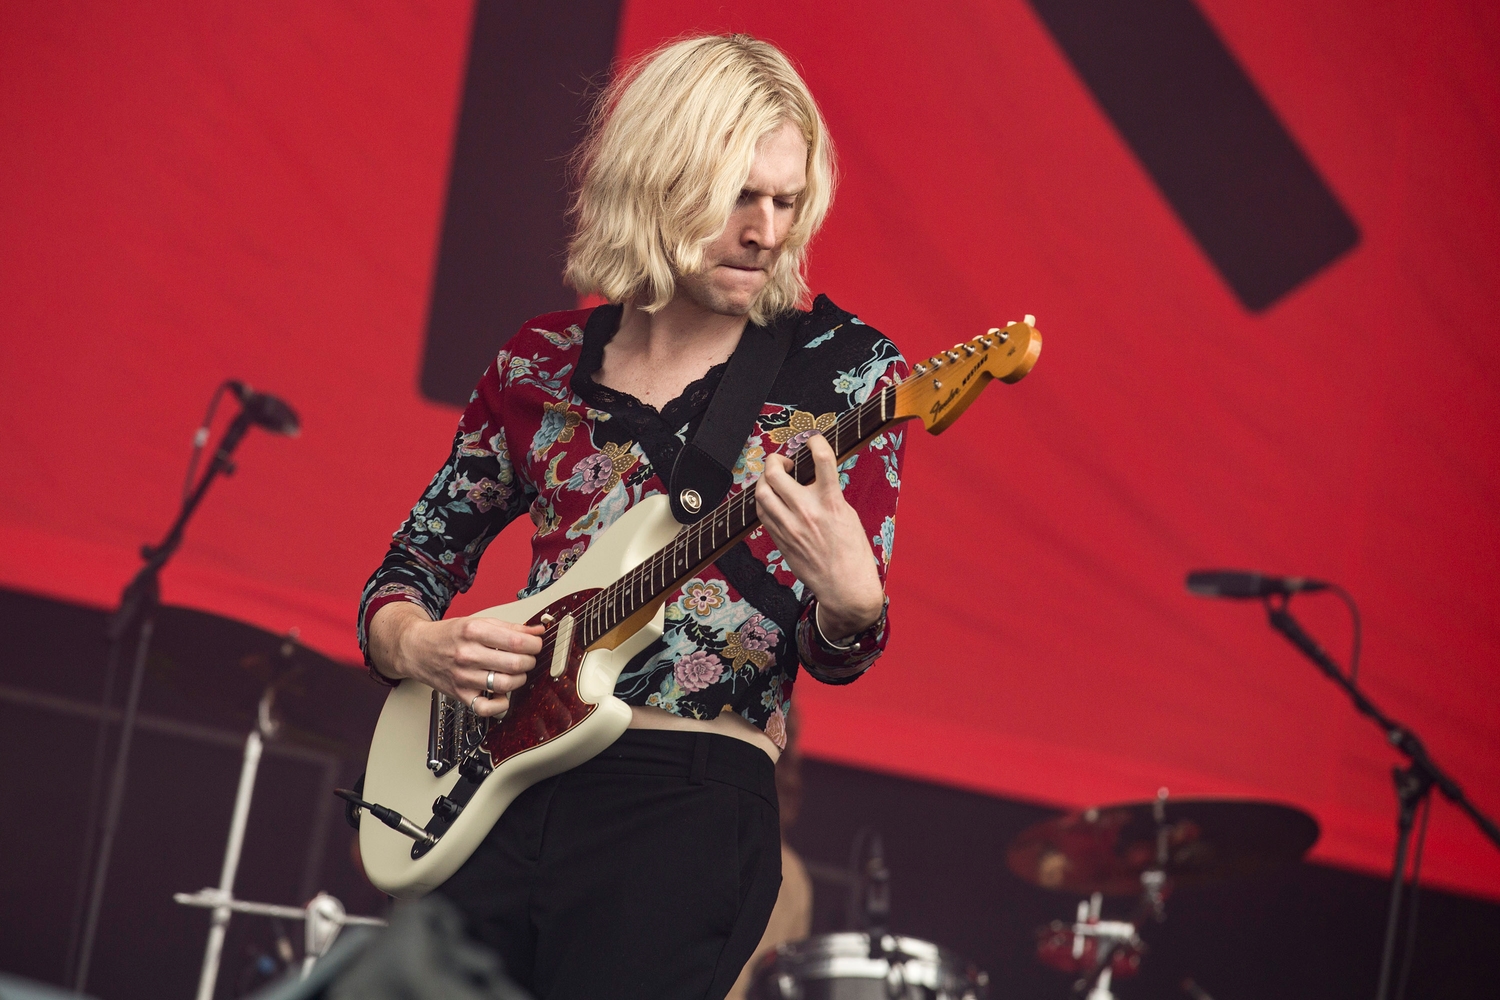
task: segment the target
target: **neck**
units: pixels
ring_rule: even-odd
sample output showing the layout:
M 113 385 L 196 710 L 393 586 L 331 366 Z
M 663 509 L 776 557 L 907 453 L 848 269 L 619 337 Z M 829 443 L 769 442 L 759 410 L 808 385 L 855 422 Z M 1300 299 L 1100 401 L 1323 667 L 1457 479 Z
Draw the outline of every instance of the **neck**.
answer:
M 633 346 L 650 358 L 680 357 L 685 352 L 723 354 L 731 353 L 747 322 L 746 316 L 717 313 L 704 308 L 679 292 L 665 307 L 653 313 L 648 313 L 631 303 L 626 303 L 615 341 Z

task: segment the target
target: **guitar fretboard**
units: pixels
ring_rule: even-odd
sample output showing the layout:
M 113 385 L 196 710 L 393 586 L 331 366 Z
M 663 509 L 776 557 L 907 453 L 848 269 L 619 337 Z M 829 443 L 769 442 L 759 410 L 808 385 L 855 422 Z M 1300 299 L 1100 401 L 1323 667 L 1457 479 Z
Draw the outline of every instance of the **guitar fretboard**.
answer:
M 675 540 L 586 601 L 575 613 L 574 636 L 585 649 L 642 608 L 686 582 L 694 572 L 759 525 L 753 489 L 746 488 L 726 499 L 701 520 L 679 532 Z M 863 403 L 843 413 L 824 434 L 841 463 L 868 440 L 896 421 L 894 407 L 895 386 L 885 386 Z M 791 456 L 794 478 L 805 485 L 815 478 L 814 458 L 804 442 Z

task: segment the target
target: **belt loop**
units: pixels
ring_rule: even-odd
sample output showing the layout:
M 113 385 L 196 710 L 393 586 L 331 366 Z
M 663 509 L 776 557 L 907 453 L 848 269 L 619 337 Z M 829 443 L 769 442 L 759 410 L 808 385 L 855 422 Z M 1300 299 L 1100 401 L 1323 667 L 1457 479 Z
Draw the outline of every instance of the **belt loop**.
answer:
M 695 738 L 694 754 L 688 782 L 692 784 L 703 784 L 706 780 L 706 772 L 710 746 L 710 735 L 705 733 L 696 733 Z

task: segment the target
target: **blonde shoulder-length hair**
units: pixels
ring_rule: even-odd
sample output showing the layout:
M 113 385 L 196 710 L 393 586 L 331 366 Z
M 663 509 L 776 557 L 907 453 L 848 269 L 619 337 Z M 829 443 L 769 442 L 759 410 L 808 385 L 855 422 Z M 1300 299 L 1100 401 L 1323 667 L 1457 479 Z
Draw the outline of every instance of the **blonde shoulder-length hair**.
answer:
M 678 274 L 693 274 L 702 267 L 705 248 L 722 232 L 750 172 L 758 144 L 790 121 L 799 129 L 808 148 L 807 187 L 797 200 L 793 222 L 768 283 L 751 307 L 750 320 L 760 323 L 795 307 L 809 296 L 803 266 L 808 245 L 829 210 L 835 181 L 833 153 L 823 119 L 809 90 L 786 56 L 772 45 L 743 34 L 689 38 L 666 44 L 627 69 L 602 94 L 573 164 L 579 187 L 572 208 L 575 229 L 568 253 L 565 277 L 580 294 L 597 294 L 611 302 L 629 302 L 650 313 L 672 300 Z

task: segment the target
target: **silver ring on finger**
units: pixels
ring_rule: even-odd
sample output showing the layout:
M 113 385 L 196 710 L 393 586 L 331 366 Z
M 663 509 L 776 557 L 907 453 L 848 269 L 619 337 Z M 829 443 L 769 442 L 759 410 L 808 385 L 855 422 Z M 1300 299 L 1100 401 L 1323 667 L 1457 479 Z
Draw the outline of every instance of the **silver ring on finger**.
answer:
M 471 713 L 477 712 L 476 706 L 478 701 L 483 695 L 481 693 L 475 695 L 471 700 L 469 704 L 469 709 Z
M 493 694 L 494 690 L 493 684 L 495 676 L 495 672 L 492 670 L 488 672 L 485 685 L 485 689 L 487 696 Z

